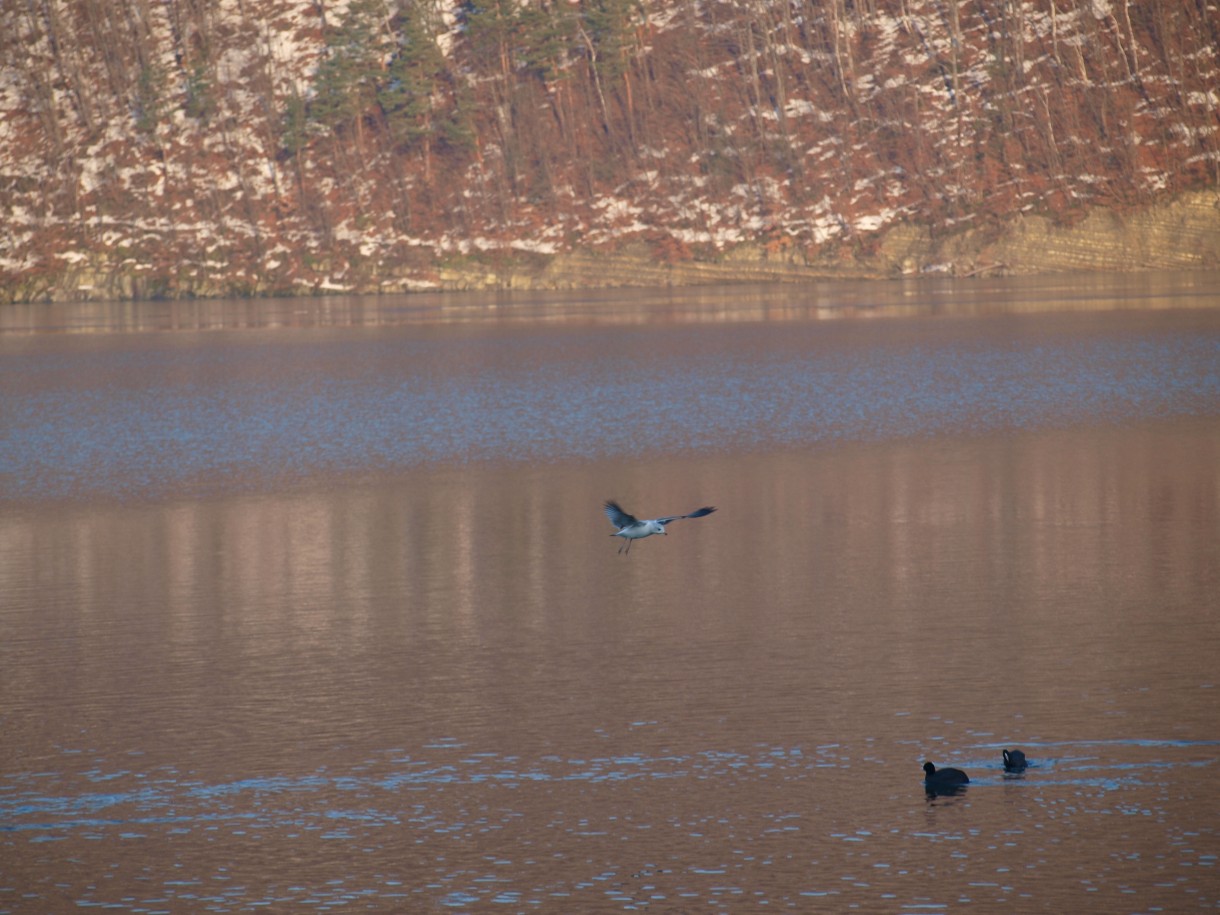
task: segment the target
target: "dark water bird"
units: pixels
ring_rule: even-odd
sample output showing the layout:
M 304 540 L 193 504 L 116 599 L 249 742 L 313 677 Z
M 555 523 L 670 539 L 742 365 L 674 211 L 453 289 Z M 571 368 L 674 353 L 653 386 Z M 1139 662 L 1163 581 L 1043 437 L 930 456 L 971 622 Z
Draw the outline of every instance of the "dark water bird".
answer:
M 604 511 L 617 530 L 612 536 L 623 538 L 625 542 L 620 545 L 619 552 L 629 551 L 632 542 L 655 534 L 666 534 L 665 525 L 678 520 L 690 519 L 703 517 L 716 511 L 715 507 L 704 507 L 684 515 L 668 516 L 645 520 L 640 520 L 624 511 L 615 500 L 607 500 L 604 504 Z
M 1028 764 L 1024 752 L 1018 749 L 1009 750 L 1005 748 L 1002 752 L 1003 760 L 1005 770 L 1011 772 L 1022 771 L 1026 769 Z
M 930 790 L 952 790 L 969 783 L 969 777 L 962 770 L 950 767 L 939 769 L 931 762 L 925 762 L 923 769 L 925 773 L 925 786 Z

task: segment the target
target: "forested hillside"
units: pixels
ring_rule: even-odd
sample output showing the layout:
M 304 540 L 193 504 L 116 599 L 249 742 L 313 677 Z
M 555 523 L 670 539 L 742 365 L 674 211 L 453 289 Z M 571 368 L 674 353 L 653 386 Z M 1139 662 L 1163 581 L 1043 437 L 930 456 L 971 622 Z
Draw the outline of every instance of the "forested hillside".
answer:
M 660 264 L 717 263 L 746 248 L 753 258 L 829 271 L 862 267 L 919 272 L 962 269 L 931 255 L 938 239 L 999 237 L 1021 218 L 1067 227 L 1102 208 L 1124 216 L 1220 183 L 1220 9 L 1210 0 L 409 0 L 13 0 L 0 9 L 0 300 L 111 295 L 166 296 L 437 288 L 542 276 L 555 257 L 630 252 Z M 899 261 L 877 257 L 887 243 L 913 233 L 930 242 Z M 1036 263 L 990 265 L 975 259 L 971 269 L 1038 269 Z

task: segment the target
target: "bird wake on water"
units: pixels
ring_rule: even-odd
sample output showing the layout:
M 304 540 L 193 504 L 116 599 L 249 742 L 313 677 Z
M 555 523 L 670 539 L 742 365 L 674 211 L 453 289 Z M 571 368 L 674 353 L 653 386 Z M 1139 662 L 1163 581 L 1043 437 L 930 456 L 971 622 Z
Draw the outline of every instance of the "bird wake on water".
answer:
M 619 552 L 629 552 L 632 542 L 655 534 L 667 534 L 664 526 L 674 521 L 704 517 L 716 511 L 716 507 L 704 507 L 687 514 L 661 517 L 653 519 L 641 520 L 624 511 L 615 500 L 607 500 L 604 505 L 604 511 L 611 522 L 617 529 L 613 536 L 623 538 L 624 543 L 620 545 Z

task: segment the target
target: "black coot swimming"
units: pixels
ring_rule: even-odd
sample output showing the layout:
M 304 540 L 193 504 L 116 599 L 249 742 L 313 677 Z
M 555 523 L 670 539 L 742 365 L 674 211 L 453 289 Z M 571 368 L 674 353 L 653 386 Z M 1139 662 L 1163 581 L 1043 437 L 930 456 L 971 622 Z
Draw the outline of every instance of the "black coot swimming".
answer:
M 962 770 L 950 767 L 939 769 L 931 762 L 925 762 L 923 769 L 925 773 L 925 785 L 930 788 L 940 789 L 958 787 L 969 783 L 969 777 Z
M 1028 763 L 1024 752 L 1018 749 L 1010 750 L 1006 749 L 1002 751 L 1003 761 L 1005 770 L 1010 772 L 1021 771 L 1027 768 Z

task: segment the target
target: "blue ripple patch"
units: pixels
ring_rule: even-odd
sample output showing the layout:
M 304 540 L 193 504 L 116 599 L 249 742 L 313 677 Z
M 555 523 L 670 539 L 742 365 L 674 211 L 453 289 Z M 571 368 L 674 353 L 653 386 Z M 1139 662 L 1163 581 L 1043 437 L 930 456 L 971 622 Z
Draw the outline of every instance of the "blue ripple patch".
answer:
M 672 352 L 618 350 L 625 341 L 591 336 L 578 350 L 598 355 L 566 358 L 543 333 L 514 340 L 510 359 L 484 357 L 496 343 L 459 337 L 430 341 L 371 338 L 279 346 L 238 345 L 220 355 L 201 344 L 143 356 L 135 368 L 125 350 L 93 352 L 78 364 L 62 357 L 17 354 L 6 359 L 0 377 L 7 395 L 0 401 L 0 496 L 27 498 L 85 495 L 150 495 L 275 485 L 325 473 L 396 470 L 441 463 L 599 459 L 629 448 L 635 457 L 956 433 L 1058 427 L 1081 423 L 1208 415 L 1220 412 L 1220 338 L 1203 334 L 1169 333 L 1007 341 L 987 337 L 909 344 L 855 345 L 848 350 L 793 344 L 791 328 L 754 330 L 755 346 L 737 347 L 731 334 L 704 338 L 690 329 Z

